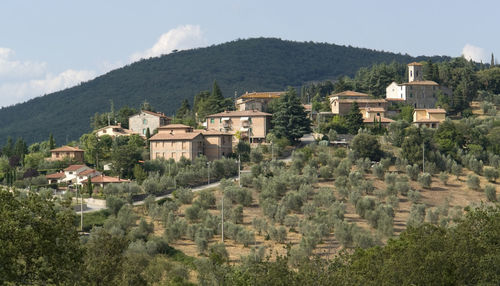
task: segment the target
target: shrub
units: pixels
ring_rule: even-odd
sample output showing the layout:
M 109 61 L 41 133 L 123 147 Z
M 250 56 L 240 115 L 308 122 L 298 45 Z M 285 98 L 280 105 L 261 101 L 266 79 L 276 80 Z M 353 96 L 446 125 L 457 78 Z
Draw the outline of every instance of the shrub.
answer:
M 447 184 L 449 177 L 449 176 L 447 172 L 440 172 L 439 177 L 440 181 L 445 185 L 447 185 Z
M 200 213 L 202 210 L 200 206 L 200 204 L 196 203 L 185 209 L 185 213 L 186 219 L 188 219 L 191 223 L 200 219 Z
M 379 163 L 377 164 L 375 164 L 372 169 L 374 175 L 380 180 L 384 179 L 385 171 L 384 167 Z
M 210 260 L 220 265 L 229 261 L 229 255 L 224 244 L 225 243 L 216 243 L 209 247 L 209 252 L 208 257 L 209 255 Z
M 287 235 L 287 233 L 286 229 L 282 226 L 281 226 L 277 228 L 274 227 L 270 227 L 268 231 L 271 239 L 279 243 L 285 243 Z
M 371 162 L 369 158 L 359 158 L 356 162 L 356 166 L 357 166 L 359 171 L 365 173 L 369 172 L 371 167 Z
M 318 207 L 322 206 L 326 207 L 332 204 L 335 200 L 334 193 L 333 189 L 326 187 L 321 187 L 318 191 L 314 196 L 313 199 L 314 205 Z
M 497 169 L 491 167 L 488 167 L 484 168 L 484 175 L 487 179 L 487 180 L 491 182 L 495 182 L 498 178 L 499 177 L 499 173 Z
M 411 202 L 415 204 L 419 202 L 421 198 L 421 195 L 419 191 L 417 190 L 410 190 L 408 193 L 408 198 Z
M 363 176 L 360 172 L 356 171 L 351 171 L 349 175 L 349 181 L 351 186 L 357 186 L 362 182 L 363 178 Z
M 387 157 L 388 158 L 383 158 L 380 160 L 380 164 L 384 167 L 385 171 L 386 169 L 387 171 L 392 163 L 392 159 Z
M 420 171 L 420 169 L 418 165 L 414 164 L 413 166 L 409 165 L 406 167 L 406 171 L 411 180 L 416 181 L 417 181 Z
M 263 234 L 261 233 L 267 231 L 267 229 L 268 225 L 266 220 L 261 218 L 254 218 L 252 222 L 252 224 L 253 228 L 257 231 L 259 235 Z M 286 222 L 286 217 L 285 220 Z
M 185 188 L 179 188 L 173 192 L 173 196 L 183 204 L 191 204 L 193 199 L 194 195 L 191 189 Z
M 427 188 L 427 189 L 431 187 L 432 182 L 432 178 L 430 174 L 428 173 L 423 173 L 418 176 L 418 181 L 423 188 Z
M 232 186 L 227 188 L 224 191 L 224 196 L 230 199 L 233 203 L 237 203 L 242 205 L 245 206 L 249 206 L 251 205 L 253 200 L 251 191 L 243 188 Z
M 393 195 L 386 197 L 386 203 L 391 206 L 395 209 L 397 209 L 399 206 L 399 198 L 397 196 Z
M 316 207 L 311 203 L 306 203 L 302 208 L 302 212 L 305 216 L 306 218 L 310 219 L 314 216 L 316 209 Z
M 367 197 L 363 197 L 358 200 L 356 204 L 356 213 L 360 215 L 363 219 L 364 218 L 367 212 L 367 211 L 372 210 L 375 208 L 375 202 L 373 198 Z
M 425 205 L 421 204 L 412 204 L 410 211 L 410 214 L 407 222 L 407 226 L 416 227 L 422 224 L 424 221 L 426 214 L 426 212 Z
M 397 192 L 404 196 L 408 195 L 408 193 L 410 190 L 410 184 L 407 183 L 409 182 L 402 181 L 398 181 L 400 182 L 396 182 L 395 188 Z
M 376 136 L 362 133 L 357 135 L 352 139 L 351 146 L 356 157 L 357 158 L 369 158 L 370 160 L 377 161 L 381 159 L 382 153 L 379 143 Z
M 370 195 L 372 194 L 374 189 L 373 182 L 370 180 L 363 180 L 361 183 L 357 188 L 358 191 L 365 194 Z
M 452 174 L 456 176 L 457 181 L 462 174 L 462 167 L 459 163 L 458 165 L 456 162 L 452 164 L 451 170 Z
M 288 215 L 285 217 L 284 224 L 284 225 L 292 229 L 297 227 L 298 226 L 299 218 L 295 215 Z
M 489 184 L 485 186 L 485 193 L 488 200 L 488 201 L 495 202 L 497 201 L 496 191 L 496 187 L 494 185 L 490 184 Z
M 254 232 L 244 229 L 239 232 L 238 233 L 236 237 L 236 242 L 243 244 L 246 247 L 255 242 L 255 236 Z
M 196 235 L 195 239 L 195 243 L 197 247 L 199 253 L 201 254 L 203 253 L 207 250 L 208 246 L 208 242 L 207 238 L 206 238 L 198 232 Z
M 467 177 L 467 181 L 466 181 L 468 188 L 473 189 L 471 190 L 476 190 L 476 191 L 480 189 L 480 180 L 478 176 L 477 175 L 469 174 Z
M 232 209 L 231 208 L 230 217 L 231 221 L 236 224 L 240 224 L 243 223 L 243 206 L 239 205 Z
M 252 162 L 257 164 L 261 162 L 263 158 L 263 155 L 260 149 L 261 148 L 255 148 L 250 151 L 250 158 L 251 162 Z
M 396 181 L 397 177 L 398 176 L 394 173 L 388 173 L 386 174 L 385 175 L 385 183 L 388 185 L 394 185 Z
M 323 166 L 319 168 L 319 176 L 324 179 L 331 179 L 332 177 L 332 169 L 328 166 Z
M 215 197 L 212 191 L 208 190 L 206 190 L 199 192 L 198 200 L 200 204 L 200 205 L 203 209 L 207 209 L 215 207 L 216 201 Z
M 126 202 L 124 199 L 112 196 L 110 196 L 106 198 L 106 205 L 116 217 L 119 211 Z

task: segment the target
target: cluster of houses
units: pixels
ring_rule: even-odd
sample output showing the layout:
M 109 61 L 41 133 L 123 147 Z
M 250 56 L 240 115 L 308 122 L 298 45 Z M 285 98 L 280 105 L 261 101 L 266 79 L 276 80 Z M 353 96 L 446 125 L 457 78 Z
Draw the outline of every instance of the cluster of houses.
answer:
M 260 143 L 265 142 L 269 127 L 272 114 L 266 112 L 271 101 L 280 97 L 284 92 L 247 92 L 235 100 L 236 111 L 226 111 L 209 115 L 203 125 L 205 129 L 197 129 L 181 124 L 171 124 L 172 119 L 161 113 L 143 110 L 139 114 L 129 117 L 129 129 L 123 128 L 120 124 L 107 126 L 95 131 L 98 136 L 108 135 L 112 137 L 136 134 L 145 137 L 149 130 L 154 135 L 149 138 L 150 158 L 157 159 L 161 158 L 179 160 L 183 157 L 189 160 L 204 154 L 209 161 L 219 159 L 232 153 L 233 147 L 239 140 L 245 140 L 251 143 Z M 451 95 L 451 90 L 433 81 L 423 80 L 423 66 L 419 63 L 408 63 L 408 83 L 391 83 L 386 89 L 386 98 L 375 98 L 368 94 L 352 91 L 346 91 L 328 96 L 331 112 L 321 112 L 324 116 L 347 115 L 355 101 L 358 105 L 365 124 L 371 124 L 376 123 L 385 126 L 394 121 L 386 116 L 391 112 L 388 107 L 399 103 L 414 106 L 413 123 L 418 126 L 426 126 L 430 128 L 436 128 L 445 120 L 446 110 L 436 107 L 437 97 L 439 92 L 447 95 Z M 69 182 L 75 184 L 85 184 L 89 179 L 94 184 L 102 186 L 108 183 L 124 182 L 118 178 L 104 176 L 97 171 L 83 165 L 72 165 L 62 172 L 48 175 L 47 178 L 53 182 Z M 76 147 L 65 146 L 51 150 L 50 160 L 59 160 L 68 157 L 78 162 L 83 162 L 83 150 Z M 310 111 L 310 105 L 305 105 L 305 110 L 311 112 L 311 116 L 318 116 Z

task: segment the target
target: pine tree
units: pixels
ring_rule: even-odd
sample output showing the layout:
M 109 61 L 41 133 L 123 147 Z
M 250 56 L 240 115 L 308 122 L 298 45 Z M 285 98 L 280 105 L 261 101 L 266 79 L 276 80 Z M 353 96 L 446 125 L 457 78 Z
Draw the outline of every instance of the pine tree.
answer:
M 52 133 L 49 134 L 49 138 L 48 142 L 49 148 L 50 150 L 55 149 L 56 145 L 56 143 Z
M 354 102 L 352 105 L 350 110 L 346 117 L 348 130 L 350 134 L 357 134 L 358 130 L 362 127 L 363 123 L 363 117 L 361 113 L 357 102 Z
M 311 123 L 296 93 L 295 89 L 291 88 L 278 99 L 276 111 L 273 113 L 272 122 L 274 126 L 272 132 L 278 137 L 284 137 L 293 142 L 300 138 L 311 131 L 310 125 Z
M 181 104 L 181 107 L 177 110 L 176 115 L 176 117 L 181 118 L 181 119 L 185 117 L 190 114 L 191 108 L 189 103 L 187 99 L 184 99 Z

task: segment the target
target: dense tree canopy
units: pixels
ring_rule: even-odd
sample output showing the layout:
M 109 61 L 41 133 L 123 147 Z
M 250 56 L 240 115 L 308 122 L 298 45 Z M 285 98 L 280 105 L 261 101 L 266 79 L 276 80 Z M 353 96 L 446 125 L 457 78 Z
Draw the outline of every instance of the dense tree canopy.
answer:
M 310 121 L 296 93 L 295 89 L 291 88 L 278 99 L 276 105 L 272 120 L 273 127 L 272 132 L 277 136 L 286 138 L 292 142 L 296 142 L 295 141 L 311 131 Z

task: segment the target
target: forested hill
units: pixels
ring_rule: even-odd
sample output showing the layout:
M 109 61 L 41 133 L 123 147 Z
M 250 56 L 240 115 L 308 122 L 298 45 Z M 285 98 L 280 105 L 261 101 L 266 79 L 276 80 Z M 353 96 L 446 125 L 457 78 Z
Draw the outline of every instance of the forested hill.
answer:
M 24 103 L 0 109 L 0 142 L 5 142 L 7 136 L 22 137 L 29 143 L 46 139 L 51 131 L 59 144 L 63 144 L 68 140 L 78 139 L 81 134 L 90 131 L 90 118 L 97 112 L 102 112 L 110 109 L 110 100 L 113 100 L 116 109 L 126 105 L 137 108 L 145 99 L 158 110 L 170 115 L 179 107 L 182 100 L 186 98 L 192 101 L 193 96 L 200 91 L 209 89 L 215 79 L 226 97 L 233 96 L 235 92 L 283 90 L 287 86 L 299 86 L 309 81 L 332 79 L 345 75 L 352 76 L 361 67 L 369 66 L 375 63 L 396 61 L 403 63 L 414 61 L 426 60 L 427 57 L 413 57 L 406 55 L 322 43 L 286 41 L 272 38 L 258 38 L 254 39 L 240 40 L 209 47 L 177 52 L 159 57 L 140 61 L 115 70 L 75 87 L 33 99 Z M 443 57 L 433 57 L 432 61 L 442 61 Z

